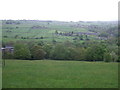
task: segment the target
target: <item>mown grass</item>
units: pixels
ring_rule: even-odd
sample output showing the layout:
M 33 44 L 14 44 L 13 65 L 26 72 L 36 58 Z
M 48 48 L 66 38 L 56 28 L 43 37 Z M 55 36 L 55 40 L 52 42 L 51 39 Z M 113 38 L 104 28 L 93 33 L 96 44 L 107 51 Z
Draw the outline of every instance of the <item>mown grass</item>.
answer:
M 118 86 L 118 63 L 113 63 L 97 62 L 93 62 L 75 61 L 65 61 L 47 60 L 37 60 L 33 61 L 21 60 L 8 60 L 6 61 L 6 65 L 7 66 L 3 67 L 3 80 L 2 84 L 3 88 L 117 88 Z

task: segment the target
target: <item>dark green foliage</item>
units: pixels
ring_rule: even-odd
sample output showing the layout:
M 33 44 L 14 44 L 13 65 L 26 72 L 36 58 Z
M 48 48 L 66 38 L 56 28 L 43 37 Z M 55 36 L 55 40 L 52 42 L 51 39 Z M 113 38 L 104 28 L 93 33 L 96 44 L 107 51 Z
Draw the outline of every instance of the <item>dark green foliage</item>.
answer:
M 67 54 L 68 52 L 66 48 L 62 45 L 56 45 L 52 50 L 50 55 L 51 59 L 57 59 L 61 60 L 62 59 L 63 60 L 67 58 Z
M 118 58 L 117 62 L 120 62 L 120 56 L 118 56 Z
M 14 54 L 9 52 L 4 52 L 6 53 L 2 52 L 2 58 L 7 59 L 13 59 L 14 58 Z
M 52 41 L 53 44 L 56 44 L 57 41 L 54 39 Z
M 26 45 L 22 42 L 18 42 L 15 46 L 14 56 L 13 58 L 13 54 L 9 53 L 5 53 L 7 54 L 3 57 L 5 58 L 12 59 L 12 58 L 21 59 L 47 59 L 64 60 L 73 60 L 96 61 L 104 61 L 108 62 L 111 61 L 115 62 L 119 62 L 119 56 L 118 58 L 117 48 L 112 51 L 112 49 L 106 48 L 106 45 L 105 44 L 101 42 L 101 43 L 90 42 L 78 43 L 76 41 L 76 45 L 75 45 L 69 41 L 67 41 L 61 44 L 45 44 L 41 45 L 40 43 L 36 43 L 36 45 L 35 46 L 35 42 L 28 42 L 28 46 Z M 29 45 L 29 49 L 28 47 Z
M 85 60 L 85 49 L 83 48 L 75 48 L 69 47 L 68 49 L 69 53 L 68 54 L 70 59 L 73 60 Z
M 75 52 L 74 56 L 75 58 L 73 59 L 78 60 L 85 60 L 86 58 L 86 50 L 83 48 L 75 48 Z
M 110 53 L 112 61 L 114 62 L 118 61 L 118 55 L 115 55 L 117 54 L 113 51 Z
M 73 39 L 73 40 L 77 40 L 77 37 L 76 37 L 74 38 Z
M 79 38 L 81 40 L 83 40 L 83 35 L 80 35 Z
M 86 39 L 86 40 L 90 40 L 88 37 L 88 35 L 85 35 Z
M 106 37 L 106 38 L 110 35 L 108 33 L 104 32 L 100 34 L 99 37 Z
M 69 45 L 69 47 L 65 45 L 56 45 L 52 50 L 50 55 L 51 59 L 65 60 L 85 60 L 85 49 L 84 48 L 80 48 L 70 47 Z
M 15 35 L 14 39 L 15 37 L 15 39 L 18 38 L 19 35 Z M 25 39 L 25 38 L 24 37 L 24 39 Z
M 40 39 L 43 39 L 45 37 L 41 36 Z
M 52 50 L 52 45 L 48 44 L 47 44 L 43 46 L 43 48 L 46 53 L 45 57 L 46 59 L 50 58 L 50 53 Z
M 58 34 L 58 31 L 56 29 L 55 34 Z
M 32 59 L 44 59 L 46 53 L 42 48 L 41 46 L 36 45 L 32 47 L 31 51 Z
M 8 36 L 3 36 L 4 38 L 8 38 Z
M 112 58 L 109 52 L 106 52 L 104 55 L 104 60 L 105 62 L 109 62 L 112 61 Z
M 38 45 L 43 46 L 44 44 L 43 40 L 42 42 L 41 40 L 38 44 Z
M 104 47 L 102 44 L 97 44 L 95 45 L 94 45 L 88 48 L 87 50 L 86 59 L 90 61 L 103 61 L 104 54 L 106 51 L 105 45 Z
M 14 55 L 16 59 L 30 59 L 31 55 L 28 47 L 26 46 L 28 45 L 22 44 L 16 44 L 14 50 Z

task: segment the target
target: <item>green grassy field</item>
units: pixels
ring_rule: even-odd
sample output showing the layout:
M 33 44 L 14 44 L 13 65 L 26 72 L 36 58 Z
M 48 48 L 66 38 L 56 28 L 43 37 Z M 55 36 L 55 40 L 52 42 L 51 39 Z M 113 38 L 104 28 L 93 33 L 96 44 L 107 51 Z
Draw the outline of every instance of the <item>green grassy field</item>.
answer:
M 37 60 L 33 61 L 21 60 L 8 60 L 6 61 L 6 65 L 7 66 L 3 67 L 3 80 L 2 84 L 3 88 L 117 88 L 118 86 L 118 63 L 113 63 L 97 62 L 93 62 L 75 61 L 65 61 L 47 60 Z
M 19 20 L 20 24 L 7 24 L 4 22 L 8 22 L 3 20 L 2 23 L 3 21 L 2 28 L 3 26 L 2 31 L 2 37 L 4 42 L 15 41 L 24 41 L 28 40 L 31 41 L 30 37 L 31 38 L 44 37 L 44 39 L 37 39 L 39 40 L 34 39 L 34 40 L 39 42 L 40 41 L 52 42 L 53 38 L 53 34 L 55 34 L 56 29 L 60 34 L 60 32 L 65 33 L 72 32 L 73 30 L 74 34 L 76 32 L 82 32 L 95 33 L 90 31 L 89 30 L 89 29 L 81 27 L 77 27 L 77 25 L 85 25 L 83 26 L 90 25 L 95 25 L 100 26 L 104 24 L 99 25 L 100 23 L 93 22 L 91 23 L 83 22 L 85 23 L 81 22 L 64 22 L 56 21 L 48 22 L 32 21 L 25 21 Z M 76 37 L 74 36 L 68 36 L 54 35 L 55 40 L 58 42 L 63 42 L 68 40 L 73 42 L 74 40 L 72 39 Z M 98 37 L 98 35 L 90 35 L 87 37 L 92 40 L 96 40 Z M 34 28 L 33 30 L 32 26 L 33 27 L 36 26 L 47 27 L 45 28 Z M 21 39 L 21 37 L 29 37 L 29 39 Z M 6 36 L 7 36 L 7 38 L 3 37 Z M 14 22 L 19 22 L 17 21 L 16 21 Z M 101 31 L 100 29 L 99 32 Z
M 2 87 L 2 67 L 0 65 L 0 90 Z
M 2 87 L 2 59 L 0 59 L 0 90 Z M 0 53 L 0 58 L 1 56 L 1 51 Z

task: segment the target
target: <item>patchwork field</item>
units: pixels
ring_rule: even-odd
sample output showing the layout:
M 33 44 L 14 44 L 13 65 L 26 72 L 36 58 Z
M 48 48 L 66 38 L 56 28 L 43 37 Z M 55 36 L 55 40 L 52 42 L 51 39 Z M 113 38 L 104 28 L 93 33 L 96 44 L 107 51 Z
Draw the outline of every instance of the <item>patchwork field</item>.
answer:
M 118 86 L 118 63 L 112 63 L 114 62 L 109 63 L 101 62 L 94 62 L 76 61 L 65 61 L 47 60 L 37 60 L 33 61 L 27 60 L 6 60 L 6 65 L 7 66 L 3 67 L 3 80 L 2 84 L 3 88 L 117 88 Z
M 98 40 L 105 39 L 107 38 L 103 36 L 105 35 L 99 36 L 104 32 L 106 34 L 105 32 L 110 28 L 115 27 L 117 25 L 116 22 L 69 22 L 51 21 L 46 21 L 28 20 L 15 20 L 17 21 L 9 20 L 7 21 L 3 20 L 2 23 L 2 37 L 4 42 L 15 41 L 33 41 L 33 40 L 37 42 L 43 41 L 46 42 L 52 42 L 53 38 L 58 42 L 64 42 L 68 40 L 72 42 L 74 42 L 76 38 L 77 41 L 77 37 L 79 40 L 79 37 L 81 34 L 89 36 L 88 37 L 88 39 L 93 40 Z M 110 32 L 107 32 L 107 34 L 111 34 Z M 55 34 L 56 30 L 58 34 Z M 85 40 L 86 38 L 84 37 L 83 39 Z M 72 35 L 71 33 L 72 31 Z M 115 33 L 111 33 L 113 34 Z

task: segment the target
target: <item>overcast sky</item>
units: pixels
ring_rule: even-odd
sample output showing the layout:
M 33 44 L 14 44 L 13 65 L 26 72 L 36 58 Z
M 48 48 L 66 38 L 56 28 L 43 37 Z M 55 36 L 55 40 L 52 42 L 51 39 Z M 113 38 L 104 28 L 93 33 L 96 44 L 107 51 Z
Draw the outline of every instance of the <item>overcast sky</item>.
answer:
M 68 21 L 107 21 L 118 20 L 118 1 L 120 0 L 1 0 L 0 5 L 0 11 L 1 11 L 0 15 L 0 19 L 17 19 L 15 20 L 22 19 L 27 19 L 34 20 L 32 19 L 45 20 L 51 20 Z

